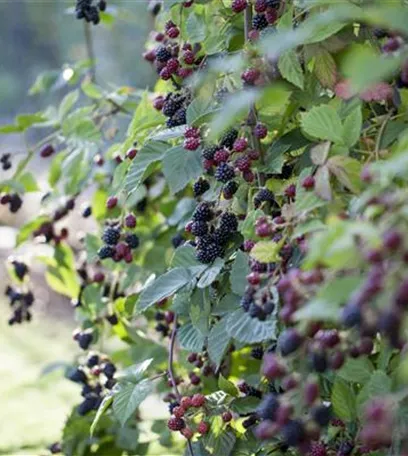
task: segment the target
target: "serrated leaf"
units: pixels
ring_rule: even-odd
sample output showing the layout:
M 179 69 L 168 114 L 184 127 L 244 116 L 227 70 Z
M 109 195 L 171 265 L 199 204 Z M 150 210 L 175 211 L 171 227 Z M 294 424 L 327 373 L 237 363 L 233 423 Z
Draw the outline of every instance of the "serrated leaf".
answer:
M 250 273 L 249 261 L 248 256 L 244 253 L 238 249 L 231 271 L 230 276 L 231 290 L 236 294 L 240 296 L 244 295 L 246 284 L 246 276 Z
M 268 263 L 275 262 L 279 260 L 279 252 L 281 248 L 281 244 L 273 241 L 260 241 L 250 250 L 250 256 L 259 262 L 264 263 Z
M 248 396 L 246 397 L 238 398 L 233 401 L 231 405 L 232 410 L 236 412 L 237 413 L 244 415 L 255 412 L 258 407 L 260 403 L 260 399 L 255 397 Z
M 360 407 L 364 405 L 367 401 L 373 398 L 378 397 L 382 398 L 391 392 L 392 384 L 392 380 L 385 372 L 380 370 L 377 370 L 372 373 L 367 382 L 360 392 L 357 398 L 357 401 Z
M 304 87 L 304 75 L 296 51 L 290 50 L 283 53 L 280 57 L 278 63 L 278 67 L 280 72 L 284 78 L 301 89 L 305 88 Z
M 340 378 L 336 378 L 332 390 L 331 397 L 331 401 L 334 413 L 338 417 L 346 421 L 352 421 L 356 415 L 356 411 L 355 394 L 345 381 Z
M 186 268 L 176 268 L 169 271 L 155 280 L 145 288 L 143 290 L 140 296 L 137 306 L 137 312 L 142 312 L 152 305 L 161 300 L 175 293 L 190 282 L 192 278 L 191 274 Z
M 101 418 L 112 403 L 113 401 L 113 395 L 108 395 L 103 398 L 103 399 L 98 409 L 96 414 L 90 427 L 90 436 L 92 437 L 97 426 Z
M 153 358 L 149 358 L 140 363 L 138 363 L 128 367 L 118 374 L 117 373 L 116 378 L 120 381 L 128 381 L 132 383 L 136 383 L 141 380 L 144 374 L 153 362 Z
M 201 175 L 203 171 L 202 165 L 201 152 L 199 149 L 195 151 L 189 151 L 180 146 L 176 146 L 165 153 L 163 160 L 163 171 L 167 182 L 170 188 L 171 193 L 176 193 L 186 187 L 189 183 L 191 181 L 195 179 Z
M 320 49 L 315 58 L 314 68 L 314 72 L 317 78 L 323 87 L 332 89 L 336 83 L 337 77 L 337 72 L 336 63 L 332 55 L 328 51 L 324 49 Z
M 200 278 L 197 284 L 198 289 L 199 288 L 205 288 L 212 284 L 216 279 L 220 273 L 224 265 L 224 260 L 220 258 L 217 258 L 211 266 L 205 269 Z
M 221 363 L 230 343 L 231 339 L 229 335 L 226 330 L 226 319 L 224 318 L 219 321 L 212 327 L 208 337 L 207 346 L 207 350 L 211 361 L 215 364 L 217 368 Z
M 338 155 L 332 157 L 328 160 L 327 165 L 331 173 L 335 175 L 338 180 L 347 188 L 354 193 L 359 193 L 362 184 L 360 179 L 361 171 L 361 163 L 357 160 L 351 157 Z
M 276 320 L 272 317 L 264 321 L 261 321 L 255 318 L 251 318 L 247 313 L 240 309 L 225 317 L 227 318 L 226 328 L 229 335 L 233 338 L 241 342 L 254 343 L 272 339 L 276 339 Z
M 155 386 L 155 382 L 149 380 L 145 380 L 137 384 L 132 383 L 125 385 L 114 395 L 113 402 L 113 412 L 123 427 L 128 419 L 134 414 L 136 410 L 141 404 L 154 390 Z
M 360 357 L 356 359 L 350 358 L 349 357 L 340 370 L 337 371 L 337 375 L 345 380 L 349 382 L 361 383 L 363 384 L 367 382 L 370 378 L 373 371 L 373 366 L 367 357 Z
M 186 30 L 188 38 L 191 43 L 198 43 L 204 41 L 206 37 L 206 23 L 204 17 L 198 15 L 194 13 L 189 15 L 186 24 Z
M 183 325 L 179 330 L 177 335 L 179 343 L 181 347 L 192 352 L 201 352 L 203 348 L 205 342 L 205 338 L 199 330 L 190 323 Z
M 200 98 L 195 98 L 189 105 L 187 109 L 186 115 L 187 123 L 188 125 L 199 126 L 217 112 L 218 108 L 213 107 L 213 100 L 211 100 Z
M 326 105 L 319 106 L 316 106 L 306 113 L 302 114 L 301 119 L 301 125 L 304 132 L 313 137 L 320 139 L 332 141 L 341 144 L 343 143 L 343 127 L 339 116 L 333 107 Z
M 239 395 L 239 391 L 235 384 L 228 380 L 221 374 L 220 375 L 218 381 L 218 387 L 223 391 L 231 396 L 236 397 L 240 396 Z
M 344 129 L 343 133 L 344 137 L 344 143 L 349 147 L 354 146 L 358 141 L 360 137 L 363 122 L 361 106 L 358 106 L 348 115 L 344 121 Z

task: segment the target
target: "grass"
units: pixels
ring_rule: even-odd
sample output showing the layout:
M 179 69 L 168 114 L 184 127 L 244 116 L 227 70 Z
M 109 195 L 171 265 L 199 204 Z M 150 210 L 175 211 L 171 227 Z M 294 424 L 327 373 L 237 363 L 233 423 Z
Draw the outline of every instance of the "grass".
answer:
M 0 320 L 0 424 L 0 455 L 15 456 L 41 455 L 47 453 L 44 449 L 49 443 L 58 440 L 64 421 L 71 408 L 79 399 L 78 387 L 63 378 L 63 368 L 58 368 L 47 374 L 43 373 L 44 368 L 60 361 L 72 359 L 77 351 L 71 337 L 71 329 L 68 323 L 48 320 L 43 317 L 41 322 L 35 313 L 34 321 L 27 324 L 9 327 L 6 320 L 9 311 L 4 304 L 0 304 L 1 315 Z

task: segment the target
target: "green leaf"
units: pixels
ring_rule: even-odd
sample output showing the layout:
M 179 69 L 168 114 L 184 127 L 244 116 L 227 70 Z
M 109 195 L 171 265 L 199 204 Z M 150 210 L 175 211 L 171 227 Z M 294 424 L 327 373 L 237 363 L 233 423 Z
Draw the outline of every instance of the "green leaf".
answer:
M 352 358 L 348 358 L 346 362 L 341 369 L 337 371 L 337 375 L 345 380 L 349 382 L 361 383 L 364 384 L 369 380 L 374 369 L 372 364 L 367 357 L 360 357 L 356 359 Z
M 90 433 L 91 437 L 92 437 L 97 426 L 101 418 L 113 402 L 113 397 L 112 395 L 108 395 L 103 398 L 103 399 L 99 407 L 91 425 L 90 429 Z
M 221 271 L 224 265 L 224 260 L 220 258 L 217 258 L 211 266 L 206 269 L 200 277 L 199 282 L 198 280 L 197 287 L 200 288 L 205 288 L 212 284 L 216 279 Z
M 343 142 L 343 127 L 339 116 L 333 107 L 327 105 L 315 106 L 309 111 L 301 115 L 301 121 L 302 129 L 309 135 L 316 138 L 331 141 L 342 144 Z
M 275 262 L 279 260 L 279 252 L 282 244 L 271 241 L 258 241 L 255 246 L 251 249 L 250 256 L 259 262 L 264 263 L 268 263 Z
M 188 125 L 199 126 L 206 121 L 219 110 L 213 106 L 213 100 L 209 100 L 201 98 L 195 98 L 189 105 L 187 109 L 186 116 Z
M 81 86 L 81 88 L 85 95 L 90 98 L 95 99 L 99 99 L 103 98 L 103 91 L 95 84 L 89 81 L 84 81 Z
M 168 148 L 168 144 L 163 142 L 152 141 L 147 143 L 139 150 L 130 167 L 126 179 L 125 188 L 128 193 L 134 192 L 139 186 L 144 178 L 147 177 L 149 166 L 157 162 L 162 160 L 165 152 Z
M 100 291 L 100 287 L 96 284 L 90 284 L 85 287 L 81 295 L 81 299 L 84 305 L 93 315 L 97 315 L 99 311 L 103 310 L 105 306 L 102 300 L 101 292 Z
M 113 402 L 113 408 L 115 415 L 123 427 L 141 404 L 154 390 L 156 383 L 150 380 L 145 380 L 137 384 L 132 383 L 125 385 L 114 395 Z
M 101 242 L 99 237 L 95 235 L 88 233 L 87 233 L 85 237 L 85 244 L 87 255 L 87 259 L 89 263 L 93 263 L 94 261 L 98 259 L 98 251 L 101 245 Z
M 246 397 L 238 398 L 233 401 L 231 405 L 232 410 L 237 413 L 244 415 L 255 412 L 260 403 L 260 399 L 255 397 L 248 396 Z
M 16 242 L 16 246 L 20 245 L 28 239 L 34 231 L 38 229 L 42 224 L 48 221 L 48 217 L 44 216 L 39 216 L 39 217 L 33 220 L 28 222 L 20 228 L 17 237 Z
M 332 390 L 331 397 L 331 401 L 334 413 L 338 417 L 346 421 L 352 421 L 356 416 L 356 406 L 355 395 L 353 391 L 347 384 L 345 381 L 338 377 L 335 381 Z
M 186 30 L 188 38 L 191 43 L 198 43 L 204 41 L 206 37 L 206 23 L 204 17 L 193 13 L 189 15 L 186 24 Z
M 78 89 L 73 91 L 69 92 L 63 99 L 60 104 L 58 112 L 58 118 L 62 120 L 68 113 L 73 107 L 76 103 L 79 97 L 79 93 Z
M 16 116 L 16 124 L 24 130 L 36 124 L 42 123 L 48 120 L 42 113 L 37 113 L 39 114 L 23 114 Z
M 346 118 L 344 121 L 344 128 L 343 133 L 344 143 L 349 147 L 354 146 L 359 140 L 363 122 L 361 106 L 357 106 Z
M 223 391 L 231 396 L 236 397 L 240 396 L 239 395 L 239 391 L 235 384 L 228 380 L 221 374 L 220 375 L 218 381 L 218 387 Z
M 328 51 L 324 49 L 320 49 L 315 58 L 314 68 L 314 72 L 317 78 L 323 87 L 332 89 L 336 83 L 337 77 L 337 69 L 335 61 L 332 55 Z
M 360 407 L 361 407 L 369 400 L 373 398 L 379 397 L 381 398 L 388 395 L 391 391 L 392 385 L 392 380 L 385 372 L 380 370 L 375 370 L 371 375 L 367 383 L 362 389 L 357 397 L 357 401 Z
M 50 166 L 48 177 L 48 182 L 51 187 L 55 187 L 55 186 L 59 180 L 62 174 L 62 163 L 66 157 L 66 155 L 63 151 L 62 153 L 58 153 L 53 159 Z
M 0 126 L 0 134 L 20 133 L 20 132 L 24 131 L 24 128 L 20 126 L 9 124 L 11 125 L 6 125 Z
M 226 328 L 229 335 L 233 338 L 241 342 L 254 343 L 272 339 L 276 339 L 276 321 L 274 317 L 272 317 L 264 321 L 253 318 L 251 318 L 246 311 L 245 313 L 241 308 L 225 317 L 227 318 Z
M 142 290 L 137 306 L 137 312 L 142 312 L 157 302 L 175 293 L 190 282 L 192 278 L 191 274 L 186 268 L 176 268 L 169 271 L 156 279 L 150 284 Z
M 361 178 L 360 179 L 362 165 L 359 161 L 351 157 L 341 155 L 337 155 L 332 157 L 328 160 L 327 165 L 331 173 L 335 175 L 338 180 L 347 188 L 354 193 L 358 194 L 362 187 Z
M 25 192 L 29 193 L 30 192 L 35 192 L 39 190 L 38 184 L 37 183 L 32 173 L 30 172 L 26 172 L 20 176 L 17 181 L 19 183 L 23 186 Z
M 211 360 L 216 366 L 217 368 L 221 363 L 230 343 L 231 339 L 229 335 L 226 330 L 226 318 L 224 318 L 219 321 L 212 327 L 208 337 L 207 348 L 208 353 Z
M 264 215 L 265 215 L 262 210 L 258 209 L 254 210 L 256 211 L 250 211 L 246 216 L 245 220 L 239 224 L 239 229 L 240 233 L 244 236 L 245 239 L 252 239 L 256 237 L 255 228 L 255 223 L 258 218 Z
M 181 347 L 192 352 L 202 352 L 205 341 L 205 338 L 199 330 L 194 326 L 190 322 L 182 326 L 179 330 L 177 334 L 178 340 Z
M 147 370 L 151 365 L 153 361 L 153 358 L 149 358 L 140 363 L 138 363 L 128 367 L 115 376 L 121 382 L 127 382 L 136 383 L 140 381 Z
M 240 296 L 244 294 L 246 286 L 246 277 L 250 271 L 249 263 L 249 259 L 247 255 L 240 250 L 238 250 L 231 270 L 230 277 L 231 288 L 232 292 Z
M 203 171 L 202 165 L 201 152 L 199 149 L 195 151 L 189 151 L 180 146 L 176 146 L 165 153 L 163 160 L 163 170 L 166 180 L 169 185 L 172 194 L 176 193 L 186 187 L 190 181 L 195 179 L 201 175 Z
M 284 78 L 293 84 L 301 89 L 305 88 L 304 87 L 304 75 L 296 51 L 290 50 L 282 54 L 279 59 L 278 63 L 278 67 L 281 74 Z

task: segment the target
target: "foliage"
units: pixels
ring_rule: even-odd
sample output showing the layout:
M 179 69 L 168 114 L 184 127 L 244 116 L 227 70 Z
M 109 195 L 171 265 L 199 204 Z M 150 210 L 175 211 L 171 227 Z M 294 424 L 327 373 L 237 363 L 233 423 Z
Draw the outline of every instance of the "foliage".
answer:
M 79 327 L 74 337 L 84 354 L 66 376 L 82 386 L 82 401 L 72 412 L 64 428 L 61 445 L 66 455 L 99 454 L 181 454 L 200 455 L 278 455 L 287 450 L 293 455 L 403 454 L 408 451 L 406 409 L 407 359 L 404 352 L 408 298 L 406 212 L 408 67 L 405 62 L 408 9 L 400 6 L 283 2 L 275 0 L 194 1 L 149 2 L 159 30 L 153 34 L 144 58 L 152 63 L 160 76 L 154 91 L 141 93 L 98 83 L 88 75 L 55 107 L 39 113 L 21 115 L 0 131 L 5 134 L 46 127 L 52 130 L 3 181 L 1 202 L 16 212 L 23 194 L 41 189 L 27 167 L 35 154 L 50 162 L 44 214 L 22 226 L 17 243 L 45 242 L 54 253 L 36 259 L 47 265 L 46 278 L 51 289 L 73 299 Z M 10 324 L 31 320 L 34 297 L 30 291 L 27 264 L 15 259 L 8 267 L 14 284 L 7 289 L 13 312 Z M 74 251 L 62 221 L 72 211 L 97 222 L 99 231 L 84 235 L 81 253 Z M 169 402 L 169 416 L 146 421 L 138 409 L 145 399 Z M 103 354 L 103 342 L 109 338 L 121 340 L 127 347 Z M 83 193 L 93 197 L 78 209 Z M 3 169 L 9 168 L 9 157 L 2 159 Z

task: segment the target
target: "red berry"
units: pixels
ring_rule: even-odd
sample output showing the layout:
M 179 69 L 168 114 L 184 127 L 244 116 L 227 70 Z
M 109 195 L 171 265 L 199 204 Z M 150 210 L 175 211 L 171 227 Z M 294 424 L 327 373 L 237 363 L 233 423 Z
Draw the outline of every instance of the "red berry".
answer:
M 128 252 L 124 257 L 125 262 L 129 264 L 130 263 L 133 261 L 133 256 L 131 252 Z
M 190 428 L 186 427 L 180 431 L 183 436 L 188 440 L 191 440 L 193 438 L 194 434 L 194 433 Z
M 191 232 L 192 228 L 194 222 L 193 221 L 189 221 L 186 225 L 185 227 L 185 231 L 187 232 Z
M 201 394 L 195 394 L 191 399 L 191 405 L 196 408 L 203 406 L 205 402 L 205 396 Z
M 310 176 L 305 177 L 302 182 L 302 187 L 305 189 L 310 190 L 308 189 L 313 189 L 315 185 L 315 180 L 313 176 L 309 175 Z
M 137 149 L 129 149 L 131 150 L 127 151 L 126 156 L 128 159 L 132 160 L 136 157 L 137 153 Z
M 371 183 L 372 181 L 372 176 L 371 171 L 368 165 L 366 165 L 362 170 L 360 176 L 361 180 L 366 183 Z
M 260 153 L 258 151 L 254 150 L 250 150 L 249 152 L 248 150 L 248 157 L 252 160 L 258 160 L 260 156 Z
M 168 428 L 172 431 L 178 431 L 182 430 L 185 426 L 185 423 L 183 419 L 172 416 L 168 421 L 167 426 L 168 424 Z
M 247 281 L 252 285 L 257 285 L 260 283 L 261 279 L 260 274 L 257 272 L 251 272 L 250 274 L 246 276 Z
M 245 181 L 250 183 L 254 181 L 255 177 L 254 172 L 253 174 L 252 170 L 245 170 L 242 175 Z
M 128 228 L 135 228 L 137 224 L 137 222 L 136 217 L 132 214 L 128 214 L 125 218 L 125 226 Z
M 172 412 L 174 416 L 178 418 L 182 418 L 183 417 L 185 413 L 185 409 L 183 407 L 179 406 L 177 407 L 175 407 Z
M 222 420 L 226 423 L 230 422 L 232 420 L 232 416 L 231 412 L 227 411 L 222 414 Z
M 174 312 L 170 311 L 167 311 L 165 315 L 165 319 L 166 323 L 171 324 L 174 320 L 175 316 Z
M 154 37 L 155 41 L 160 42 L 164 40 L 165 36 L 163 33 L 159 32 L 157 33 L 156 33 Z
M 184 141 L 183 146 L 186 150 L 193 151 L 197 149 L 200 145 L 200 140 L 201 139 L 192 137 L 193 138 L 186 138 Z
M 176 25 L 172 20 L 168 20 L 165 24 L 164 28 L 166 32 L 171 28 L 176 27 Z
M 194 2 L 194 0 L 186 0 L 188 1 L 184 1 L 183 4 L 184 7 L 188 8 L 192 6 Z
M 257 236 L 262 237 L 262 238 L 271 236 L 273 233 L 273 227 L 271 226 L 267 223 L 264 223 L 256 227 L 255 232 Z
M 281 377 L 285 374 L 285 369 L 278 360 L 275 354 L 271 353 L 266 353 L 263 360 L 262 371 L 263 375 L 264 375 L 270 380 L 275 379 Z
M 314 442 L 311 444 L 310 455 L 311 456 L 327 456 L 326 448 L 324 444 L 320 442 Z
M 279 429 L 278 425 L 269 420 L 264 420 L 266 421 L 263 421 L 256 427 L 255 432 L 256 437 L 261 440 L 268 440 L 274 437 Z
M 259 13 L 265 12 L 267 8 L 267 1 L 265 0 L 256 0 L 255 5 L 255 11 Z
M 184 408 L 182 409 L 188 410 L 191 406 L 192 408 L 192 398 L 185 396 L 186 397 L 182 397 L 180 401 L 180 406 Z
M 164 98 L 163 96 L 159 96 L 155 98 L 153 102 L 153 106 L 156 110 L 161 111 L 164 105 Z
M 3 206 L 4 205 L 8 204 L 11 200 L 11 196 L 8 194 L 2 194 L 0 200 L 0 202 Z
M 178 37 L 180 33 L 180 31 L 178 27 L 172 27 L 167 31 L 167 35 L 171 38 L 174 39 Z
M 195 55 L 191 50 L 187 50 L 183 53 L 182 58 L 183 60 L 186 64 L 191 65 L 194 63 L 195 59 Z
M 197 386 L 195 385 L 199 385 L 201 382 L 201 380 L 199 376 L 192 372 L 188 374 L 190 375 L 189 376 L 191 384 Z
M 180 65 L 178 59 L 176 58 L 172 58 L 166 63 L 166 67 L 168 71 L 172 74 L 176 73 Z
M 239 138 L 234 142 L 233 147 L 234 151 L 239 152 L 243 152 L 248 146 L 248 141 L 247 139 L 243 137 L 244 138 Z
M 249 85 L 254 85 L 260 75 L 260 71 L 257 69 L 253 68 L 249 68 L 242 73 L 241 78 L 243 81 Z
M 191 75 L 192 73 L 192 69 L 188 68 L 179 68 L 177 72 L 177 75 L 183 79 L 185 79 Z
M 110 197 L 109 197 L 106 203 L 106 207 L 109 209 L 112 209 L 116 207 L 118 202 L 118 199 L 116 197 L 112 196 Z
M 329 364 L 331 368 L 335 370 L 339 369 L 343 366 L 345 359 L 344 354 L 340 351 L 336 351 L 338 352 L 333 353 L 330 358 L 329 360 Z
M 199 434 L 204 435 L 208 433 L 209 429 L 209 424 L 203 421 L 202 421 L 198 424 L 197 429 L 198 433 L 201 433 Z
M 232 5 L 231 4 L 232 9 L 235 13 L 239 13 L 243 11 L 247 6 L 248 5 L 247 0 L 233 0 Z
M 288 375 L 282 379 L 282 388 L 286 391 L 292 390 L 298 386 L 298 380 L 292 375 Z
M 199 128 L 193 127 L 187 127 L 184 133 L 184 137 L 187 138 L 199 138 L 200 136 L 200 132 Z
M 260 35 L 259 31 L 255 29 L 253 29 L 249 31 L 248 38 L 251 42 L 254 42 L 258 40 Z
M 269 25 L 270 24 L 274 24 L 276 21 L 278 17 L 278 12 L 276 9 L 272 8 L 268 8 L 265 14 L 266 19 Z
M 93 278 L 93 281 L 97 283 L 100 283 L 104 281 L 105 280 L 105 276 L 102 272 L 98 272 L 97 274 L 96 272 Z
M 235 165 L 238 170 L 242 172 L 250 170 L 251 162 L 248 156 L 246 155 L 241 157 L 240 157 L 235 161 Z
M 197 359 L 197 353 L 190 353 L 187 358 L 187 361 L 190 363 L 194 363 Z
M 293 184 L 292 184 L 287 187 L 286 188 L 284 192 L 286 197 L 291 198 L 295 198 L 296 194 L 296 186 Z
M 44 158 L 51 156 L 55 151 L 54 147 L 52 145 L 48 144 L 49 145 L 46 145 L 41 149 L 40 154 L 41 157 Z
M 215 161 L 206 159 L 204 160 L 203 161 L 203 167 L 205 171 L 209 171 L 215 164 Z
M 394 230 L 389 230 L 384 234 L 383 239 L 383 243 L 385 248 L 391 251 L 393 251 L 397 250 L 400 246 L 403 240 L 401 235 L 398 231 Z
M 129 246 L 126 244 L 122 242 L 120 243 L 118 243 L 116 247 L 116 252 L 120 257 L 124 257 L 130 250 Z
M 148 61 L 151 62 L 153 62 L 155 60 L 156 56 L 155 49 L 152 49 L 143 53 L 143 58 Z
M 160 72 L 160 75 L 161 79 L 165 80 L 169 80 L 171 78 L 171 74 L 172 74 L 167 67 L 166 65 Z
M 255 125 L 254 132 L 254 133 L 256 137 L 260 139 L 264 139 L 267 136 L 268 132 L 267 127 L 263 124 L 259 123 Z
M 216 164 L 224 163 L 228 161 L 229 157 L 229 153 L 226 148 L 225 150 L 223 147 L 223 149 L 217 150 L 214 155 L 214 160 Z

